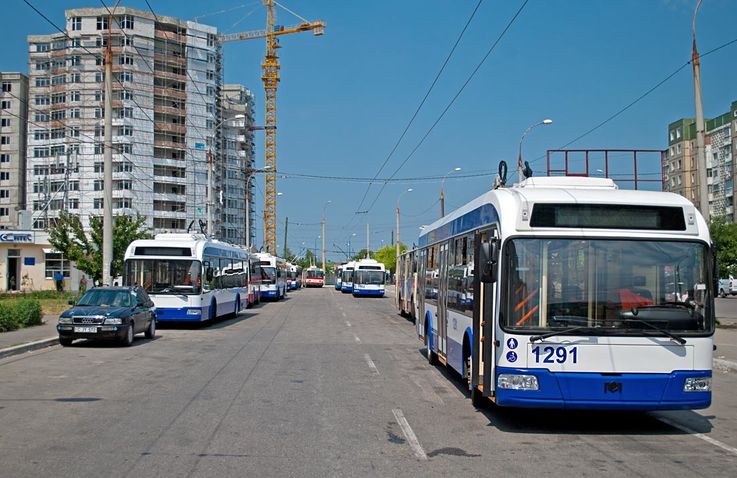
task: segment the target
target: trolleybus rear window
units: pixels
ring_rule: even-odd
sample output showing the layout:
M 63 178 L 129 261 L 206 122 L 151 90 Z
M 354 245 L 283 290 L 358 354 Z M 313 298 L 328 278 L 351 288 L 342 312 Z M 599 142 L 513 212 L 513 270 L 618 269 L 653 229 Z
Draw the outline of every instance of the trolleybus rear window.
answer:
M 596 204 L 534 204 L 530 222 L 531 227 L 589 228 L 686 231 L 683 209 L 678 207 L 626 205 Z

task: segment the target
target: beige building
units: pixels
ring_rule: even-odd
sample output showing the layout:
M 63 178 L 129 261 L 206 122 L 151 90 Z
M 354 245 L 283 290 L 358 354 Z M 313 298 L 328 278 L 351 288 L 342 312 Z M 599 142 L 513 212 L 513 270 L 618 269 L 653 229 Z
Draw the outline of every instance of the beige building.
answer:
M 5 72 L 0 72 L 0 230 L 18 228 L 18 213 L 25 208 L 26 137 L 28 82 L 28 77 L 21 73 Z
M 734 161 L 737 156 L 737 144 L 733 139 L 737 131 L 737 101 L 734 101 L 729 111 L 714 118 L 706 120 L 705 151 L 706 157 L 709 210 L 711 216 L 725 216 L 729 222 L 737 222 L 737 203 L 734 193 L 735 169 Z M 695 156 L 695 119 L 683 118 L 668 125 L 668 149 L 663 161 L 664 190 L 682 195 L 698 206 L 700 194 L 698 179 L 698 163 Z

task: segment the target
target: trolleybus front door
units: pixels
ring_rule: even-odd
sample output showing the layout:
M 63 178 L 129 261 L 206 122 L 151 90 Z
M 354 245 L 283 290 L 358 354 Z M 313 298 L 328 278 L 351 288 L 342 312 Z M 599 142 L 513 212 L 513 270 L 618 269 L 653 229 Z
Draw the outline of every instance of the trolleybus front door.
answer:
M 498 275 L 498 264 L 491 264 L 498 261 L 498 251 L 499 243 L 495 229 L 478 232 L 475 237 L 474 252 L 474 271 L 473 292 L 474 296 L 473 325 L 474 347 L 472 347 L 472 371 L 473 369 L 472 385 L 475 390 L 479 386 L 483 397 L 494 397 L 495 383 L 494 383 L 496 355 L 495 350 L 496 343 L 494 317 L 495 309 L 496 276 Z M 494 273 L 492 278 L 490 273 L 493 269 Z

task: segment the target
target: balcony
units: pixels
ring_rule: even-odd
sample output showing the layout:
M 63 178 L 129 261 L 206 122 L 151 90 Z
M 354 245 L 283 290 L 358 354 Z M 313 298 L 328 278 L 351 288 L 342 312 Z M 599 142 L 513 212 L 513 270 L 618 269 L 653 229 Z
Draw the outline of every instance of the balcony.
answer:
M 179 56 L 171 54 L 155 53 L 154 58 L 155 61 L 167 64 L 174 65 L 181 67 L 187 67 L 187 58 L 184 56 Z
M 186 143 L 181 143 L 163 140 L 154 140 L 154 146 L 159 147 L 166 148 L 179 149 L 183 150 L 186 149 Z
M 186 35 L 182 35 L 172 32 L 164 31 L 156 29 L 155 32 L 155 38 L 164 40 L 169 41 L 184 43 L 186 44 L 187 38 L 186 40 Z
M 172 123 L 164 122 L 155 122 L 154 127 L 154 132 L 161 132 L 178 134 L 182 135 L 186 133 L 186 128 L 184 125 Z
M 186 81 L 186 74 L 182 74 L 170 72 L 166 71 L 154 70 L 154 76 L 160 78 L 164 78 L 182 81 Z
M 155 85 L 154 90 L 154 96 L 167 97 L 181 99 L 186 100 L 187 95 L 186 91 L 182 90 L 178 90 L 173 88 L 157 87 Z
M 185 108 L 177 108 L 173 107 L 163 106 L 154 105 L 154 112 L 156 113 L 169 114 L 179 116 L 185 114 Z

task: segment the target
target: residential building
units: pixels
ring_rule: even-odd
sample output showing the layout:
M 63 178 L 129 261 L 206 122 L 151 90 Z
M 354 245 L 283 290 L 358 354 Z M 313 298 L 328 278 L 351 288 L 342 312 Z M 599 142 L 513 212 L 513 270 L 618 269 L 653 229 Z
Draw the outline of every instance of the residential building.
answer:
M 28 92 L 28 77 L 22 73 L 14 72 L 0 72 L 0 229 L 13 229 L 18 227 L 18 214 L 25 208 L 26 138 L 26 131 Z
M 219 174 L 220 187 L 223 192 L 223 200 L 219 211 L 221 236 L 224 240 L 237 244 L 249 245 L 254 243 L 255 231 L 255 209 L 253 199 L 254 151 L 253 133 L 254 121 L 254 97 L 250 90 L 241 85 L 224 85 L 222 89 L 222 118 L 223 123 L 221 151 L 222 155 Z M 250 239 L 246 240 L 246 234 L 250 235 Z M 230 120 L 237 117 L 240 119 Z
M 45 229 L 52 225 L 62 210 L 80 214 L 86 226 L 89 216 L 103 214 L 104 76 L 103 55 L 109 41 L 112 49 L 113 95 L 113 215 L 142 213 L 155 232 L 184 232 L 191 226 L 198 231 L 206 222 L 208 151 L 219 159 L 218 106 L 222 84 L 222 48 L 214 27 L 120 6 L 112 20 L 106 8 L 67 9 L 65 33 L 29 36 L 29 97 L 27 205 L 33 212 L 33 229 Z M 219 198 L 219 188 L 215 182 L 213 198 Z M 222 214 L 232 214 L 226 202 Z
M 734 161 L 737 156 L 737 145 L 733 140 L 737 130 L 737 101 L 732 103 L 729 111 L 714 118 L 705 120 L 705 148 L 709 205 L 710 216 L 725 216 L 728 222 L 737 222 L 737 204 L 734 193 L 735 169 Z M 683 118 L 668 125 L 668 150 L 663 162 L 664 189 L 681 195 L 691 200 L 698 208 L 700 195 L 698 176 L 699 163 L 695 156 L 695 144 L 696 136 L 695 119 Z

